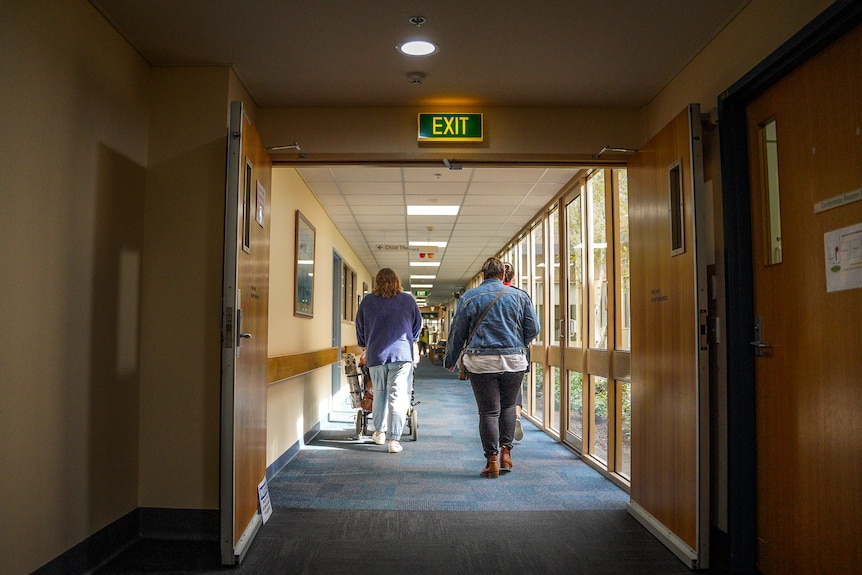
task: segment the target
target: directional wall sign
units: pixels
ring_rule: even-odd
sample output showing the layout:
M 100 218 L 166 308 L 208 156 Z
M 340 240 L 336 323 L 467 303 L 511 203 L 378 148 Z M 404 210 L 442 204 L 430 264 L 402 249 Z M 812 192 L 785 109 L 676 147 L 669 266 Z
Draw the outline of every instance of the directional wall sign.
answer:
M 398 252 L 418 252 L 420 248 L 403 244 L 378 244 L 376 247 L 377 251 Z

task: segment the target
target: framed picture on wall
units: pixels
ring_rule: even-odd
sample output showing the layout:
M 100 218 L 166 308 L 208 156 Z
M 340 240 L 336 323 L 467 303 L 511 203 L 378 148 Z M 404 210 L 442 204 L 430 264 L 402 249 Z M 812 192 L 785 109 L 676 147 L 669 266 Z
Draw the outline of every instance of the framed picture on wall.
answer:
M 296 213 L 295 252 L 295 315 L 303 317 L 313 317 L 314 276 L 315 254 L 315 238 L 316 230 L 298 209 Z

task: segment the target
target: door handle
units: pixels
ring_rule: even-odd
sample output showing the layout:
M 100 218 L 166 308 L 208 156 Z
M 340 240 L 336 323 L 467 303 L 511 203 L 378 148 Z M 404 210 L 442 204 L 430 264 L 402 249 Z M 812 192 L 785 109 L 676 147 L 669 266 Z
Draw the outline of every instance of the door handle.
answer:
M 237 339 L 252 339 L 253 337 L 251 333 L 245 332 L 242 331 L 243 315 L 242 309 L 237 309 Z M 241 342 L 238 340 L 238 346 L 241 346 Z
M 755 354 L 760 357 L 764 356 L 767 349 L 771 349 L 772 345 L 762 342 L 762 320 L 761 316 L 756 316 L 754 328 L 755 334 L 754 341 L 749 342 L 755 349 Z

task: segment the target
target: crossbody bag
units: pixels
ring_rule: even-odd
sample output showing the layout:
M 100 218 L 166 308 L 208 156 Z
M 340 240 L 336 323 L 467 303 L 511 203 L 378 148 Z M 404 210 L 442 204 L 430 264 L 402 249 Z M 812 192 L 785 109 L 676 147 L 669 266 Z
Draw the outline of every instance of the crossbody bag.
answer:
M 458 376 L 459 380 L 467 380 L 468 375 L 463 363 L 463 355 L 469 343 L 476 332 L 478 327 L 488 312 L 503 294 L 507 290 L 508 286 L 504 286 L 503 288 L 481 314 L 469 336 L 465 342 L 459 355 L 459 374 Z

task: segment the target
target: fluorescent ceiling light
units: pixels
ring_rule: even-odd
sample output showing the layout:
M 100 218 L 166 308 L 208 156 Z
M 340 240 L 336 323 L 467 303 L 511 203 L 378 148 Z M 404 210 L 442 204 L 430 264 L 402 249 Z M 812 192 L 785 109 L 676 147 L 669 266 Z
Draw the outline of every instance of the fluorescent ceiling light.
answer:
M 425 246 L 435 246 L 440 248 L 444 248 L 447 246 L 447 242 L 435 241 L 410 241 L 409 244 L 411 246 L 418 246 L 416 247 Z
M 411 283 L 411 288 L 433 288 L 433 284 L 425 284 Z
M 424 216 L 443 215 L 457 215 L 459 211 L 460 206 L 454 205 L 407 205 L 407 215 L 420 215 Z
M 396 49 L 403 54 L 411 56 L 424 56 L 432 54 L 437 51 L 437 46 L 430 42 L 422 40 L 410 40 L 397 45 Z
M 411 267 L 439 267 L 440 263 L 439 262 L 435 262 L 419 261 L 417 262 L 411 261 L 410 264 Z
M 436 279 L 436 275 L 410 275 L 410 279 Z

